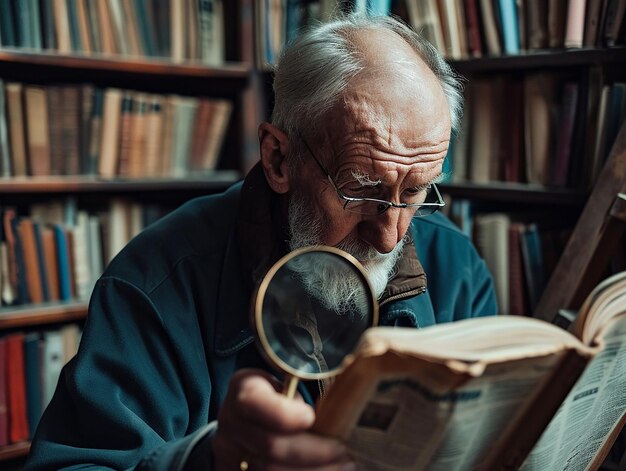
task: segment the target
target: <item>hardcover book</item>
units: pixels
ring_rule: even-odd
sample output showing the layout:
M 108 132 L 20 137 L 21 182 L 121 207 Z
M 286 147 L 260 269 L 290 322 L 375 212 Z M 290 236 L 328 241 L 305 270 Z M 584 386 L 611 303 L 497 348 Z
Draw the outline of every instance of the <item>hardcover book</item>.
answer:
M 372 327 L 365 332 L 357 349 L 347 360 L 345 368 L 319 403 L 314 430 L 321 434 L 337 437 L 344 441 L 356 459 L 358 470 L 504 469 L 542 470 L 555 469 L 557 463 L 568 463 L 575 470 L 598 469 L 626 420 L 626 272 L 621 272 L 600 283 L 586 299 L 569 331 L 535 318 L 512 316 L 474 318 L 418 330 L 410 328 Z

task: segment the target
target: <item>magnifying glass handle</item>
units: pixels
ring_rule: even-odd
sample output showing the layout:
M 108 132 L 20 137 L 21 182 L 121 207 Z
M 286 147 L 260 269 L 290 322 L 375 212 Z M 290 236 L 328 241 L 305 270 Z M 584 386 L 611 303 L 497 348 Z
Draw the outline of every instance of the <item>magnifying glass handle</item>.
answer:
M 295 376 L 287 375 L 283 384 L 283 393 L 290 399 L 294 398 L 298 383 L 298 378 Z

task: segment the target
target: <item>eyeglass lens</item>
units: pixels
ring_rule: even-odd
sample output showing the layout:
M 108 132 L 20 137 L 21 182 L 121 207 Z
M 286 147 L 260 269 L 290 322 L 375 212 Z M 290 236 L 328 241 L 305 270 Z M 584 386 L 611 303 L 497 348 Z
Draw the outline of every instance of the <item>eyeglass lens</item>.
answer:
M 344 208 L 345 209 L 351 212 L 366 215 L 378 215 L 383 213 L 393 205 L 387 202 L 371 200 L 361 200 L 359 201 L 346 201 Z M 434 213 L 439 209 L 437 193 L 432 185 L 427 188 L 424 203 L 427 205 L 421 206 L 411 206 L 416 209 L 415 216 L 426 216 Z

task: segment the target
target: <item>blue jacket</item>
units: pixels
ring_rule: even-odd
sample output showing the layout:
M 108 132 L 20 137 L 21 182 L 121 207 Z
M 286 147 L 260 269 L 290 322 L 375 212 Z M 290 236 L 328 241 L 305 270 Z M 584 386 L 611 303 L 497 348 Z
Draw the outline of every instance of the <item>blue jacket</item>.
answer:
M 222 194 L 198 198 L 188 203 L 143 231 L 112 261 L 94 289 L 78 355 L 64 368 L 54 398 L 45 412 L 33 442 L 26 469 L 63 469 L 81 465 L 80 469 L 143 469 L 160 470 L 193 469 L 194 458 L 208 452 L 207 433 L 226 394 L 230 376 L 241 367 L 269 368 L 255 347 L 249 323 L 250 302 L 254 279 L 264 271 L 249 275 L 249 259 L 237 233 L 242 183 Z M 428 289 L 413 297 L 415 283 L 408 278 L 409 291 L 403 296 L 390 296 L 381 305 L 381 324 L 423 327 L 468 317 L 496 314 L 496 305 L 491 277 L 472 245 L 442 214 L 413 219 L 410 229 L 420 262 L 428 276 Z M 256 264 L 265 268 L 277 257 L 264 249 L 262 240 L 253 227 L 262 226 L 267 214 L 257 214 L 258 221 L 247 221 L 247 237 L 260 238 L 255 252 L 266 259 Z M 242 190 L 254 195 L 261 190 L 247 179 Z M 300 391 L 311 400 L 305 388 Z

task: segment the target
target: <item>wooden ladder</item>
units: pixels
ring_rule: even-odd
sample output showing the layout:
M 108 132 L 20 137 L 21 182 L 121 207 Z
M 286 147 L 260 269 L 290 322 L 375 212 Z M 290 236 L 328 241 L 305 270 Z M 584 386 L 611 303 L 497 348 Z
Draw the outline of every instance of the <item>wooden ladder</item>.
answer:
M 590 195 L 572 234 L 536 307 L 534 316 L 553 323 L 560 309 L 566 309 L 576 311 L 590 292 L 601 280 L 612 258 L 619 253 L 618 244 L 623 243 L 623 236 L 626 232 L 626 120 L 622 125 L 615 142 Z

